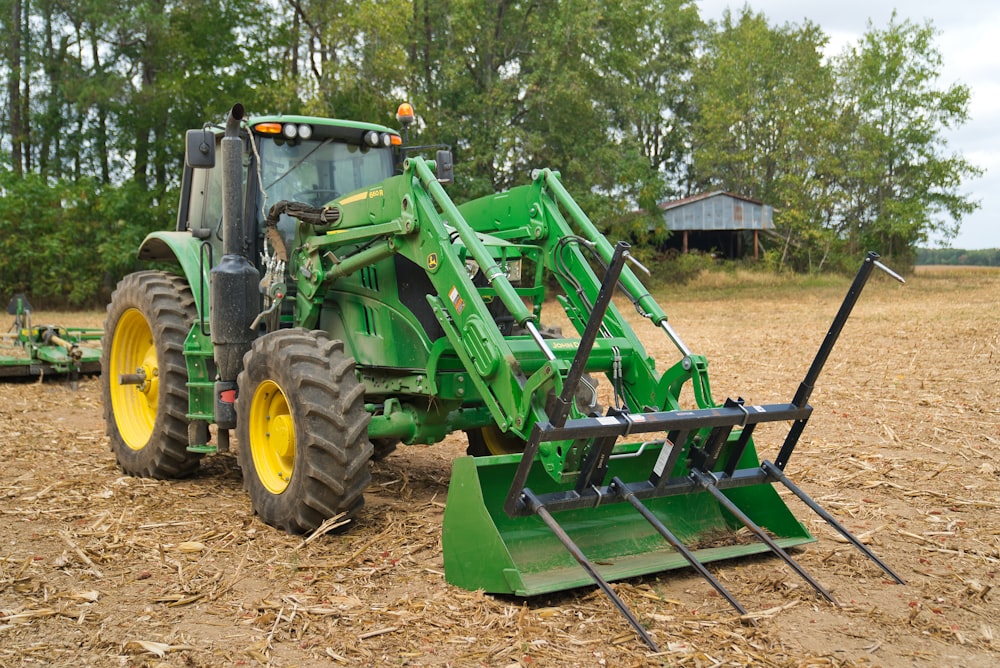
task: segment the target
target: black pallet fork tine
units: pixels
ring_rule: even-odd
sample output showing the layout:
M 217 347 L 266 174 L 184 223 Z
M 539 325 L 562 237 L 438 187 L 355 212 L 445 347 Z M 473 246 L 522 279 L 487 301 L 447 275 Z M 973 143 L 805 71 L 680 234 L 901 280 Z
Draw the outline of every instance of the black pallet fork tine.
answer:
M 633 627 L 647 645 L 655 652 L 659 652 L 658 647 L 629 608 L 614 591 L 606 580 L 599 574 L 594 565 L 587 558 L 580 549 L 543 504 L 529 489 L 525 488 L 522 493 L 522 500 L 527 505 L 537 514 L 569 552 L 591 577 Z
M 722 596 L 723 596 L 739 614 L 745 616 L 749 613 L 732 595 L 673 533 L 629 490 L 627 486 L 620 478 L 614 477 L 611 484 L 611 489 L 630 503 L 661 535 L 674 549 L 678 551 L 699 574 Z
M 797 486 L 776 466 L 772 462 L 764 460 L 761 464 L 761 469 L 770 477 L 781 483 L 867 557 L 899 584 L 905 584 L 904 580 L 897 574 L 855 536 L 841 524 L 827 511 Z
M 586 364 L 601 328 L 631 246 L 620 240 L 614 247 L 614 251 L 580 340 L 578 348 L 565 379 L 561 393 L 552 404 L 549 413 L 550 423 L 557 427 L 562 427 L 565 423 L 585 369 Z
M 755 523 L 734 503 L 716 487 L 714 477 L 699 470 L 695 470 L 690 474 L 701 486 L 714 496 L 717 501 L 732 514 L 766 545 L 819 593 L 834 605 L 840 605 L 829 591 L 817 581 L 783 549 L 759 526 Z
M 792 404 L 799 407 L 807 405 L 817 380 L 847 321 L 874 269 L 878 268 L 896 280 L 905 283 L 903 278 L 879 261 L 880 255 L 874 252 L 869 252 L 854 279 L 843 302 L 834 319 L 805 377 L 792 400 Z M 807 423 L 808 417 L 794 421 L 775 460 L 775 466 L 783 472 Z

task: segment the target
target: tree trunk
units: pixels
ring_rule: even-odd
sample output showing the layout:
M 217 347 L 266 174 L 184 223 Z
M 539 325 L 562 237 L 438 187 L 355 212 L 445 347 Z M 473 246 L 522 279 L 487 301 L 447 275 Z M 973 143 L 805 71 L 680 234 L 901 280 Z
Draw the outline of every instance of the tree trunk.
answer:
M 21 89 L 22 55 L 21 51 L 22 9 L 21 0 L 12 0 L 11 7 L 9 45 L 9 64 L 8 91 L 9 103 L 12 170 L 17 177 L 23 176 L 24 170 L 23 148 L 25 131 L 24 122 L 22 115 Z

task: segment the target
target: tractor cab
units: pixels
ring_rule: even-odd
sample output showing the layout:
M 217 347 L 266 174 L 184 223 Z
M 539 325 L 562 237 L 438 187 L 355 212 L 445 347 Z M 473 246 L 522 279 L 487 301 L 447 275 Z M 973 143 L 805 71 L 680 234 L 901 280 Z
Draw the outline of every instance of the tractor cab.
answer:
M 305 116 L 267 116 L 250 119 L 247 131 L 242 131 L 244 176 L 243 219 L 256 234 L 247 235 L 256 250 L 249 257 L 258 257 L 262 250 L 264 222 L 269 208 L 280 201 L 295 201 L 314 207 L 321 207 L 344 194 L 378 183 L 398 172 L 402 157 L 402 138 L 397 131 L 375 124 Z M 221 126 L 188 131 L 186 157 L 176 229 L 209 242 L 217 254 L 221 250 L 223 198 L 221 162 L 215 159 L 223 134 Z M 291 245 L 296 222 L 283 214 L 277 228 L 286 244 Z

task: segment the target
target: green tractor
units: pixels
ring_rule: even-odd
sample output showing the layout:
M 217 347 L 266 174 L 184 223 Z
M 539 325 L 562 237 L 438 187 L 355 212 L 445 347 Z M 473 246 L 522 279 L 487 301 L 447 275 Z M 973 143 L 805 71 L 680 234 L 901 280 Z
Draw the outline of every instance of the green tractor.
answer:
M 140 271 L 122 279 L 108 308 L 102 359 L 103 396 L 110 443 L 120 466 L 129 474 L 169 479 L 192 474 L 205 454 L 229 450 L 234 430 L 237 455 L 254 511 L 267 524 L 295 533 L 313 532 L 334 516 L 354 517 L 361 510 L 372 458 L 384 457 L 400 444 L 434 444 L 458 430 L 468 433 L 470 455 L 454 460 L 442 533 L 446 579 L 459 587 L 526 596 L 597 583 L 652 647 L 653 642 L 606 582 L 691 565 L 741 613 L 745 612 L 703 562 L 768 551 L 781 557 L 824 596 L 833 597 L 789 556 L 785 548 L 814 540 L 778 496 L 774 482 L 792 490 L 898 581 L 898 577 L 788 479 L 783 471 L 811 412 L 809 393 L 860 291 L 879 261 L 870 253 L 798 393 L 790 403 L 748 405 L 741 399 L 713 400 L 705 358 L 688 350 L 637 276 L 627 243 L 611 244 L 593 225 L 552 170 L 538 170 L 528 184 L 457 206 L 442 188 L 452 177 L 451 152 L 438 151 L 433 161 L 420 156 L 428 147 L 407 147 L 398 131 L 379 125 L 300 116 L 247 117 L 236 104 L 223 127 L 189 131 L 177 229 L 150 234 L 138 250 L 139 258 L 167 269 Z M 678 350 L 678 358 L 661 370 L 611 299 L 617 289 Z M 790 430 L 774 463 L 758 460 L 753 428 L 764 422 L 787 422 Z M 547 286 L 558 285 L 557 302 L 576 330 L 571 336 L 542 325 Z M 607 380 L 612 398 L 606 410 L 597 407 L 594 377 Z M 759 539 L 753 542 L 725 540 L 744 526 Z M 690 387 L 694 405 L 682 406 L 683 388 Z M 413 113 L 401 107 L 400 120 L 406 125 Z

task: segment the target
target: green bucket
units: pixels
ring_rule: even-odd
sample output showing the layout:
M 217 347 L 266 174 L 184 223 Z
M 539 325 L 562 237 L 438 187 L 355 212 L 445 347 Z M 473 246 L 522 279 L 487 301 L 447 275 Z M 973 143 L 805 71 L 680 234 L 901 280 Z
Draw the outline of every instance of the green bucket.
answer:
M 510 518 L 502 508 L 521 458 L 518 454 L 484 457 L 461 457 L 454 461 L 446 506 L 442 542 L 447 582 L 469 590 L 529 596 L 594 584 L 591 578 L 538 516 Z M 552 514 L 606 580 L 611 581 L 690 566 L 630 504 L 623 501 L 590 508 L 556 512 Z M 706 491 L 643 500 L 645 504 L 703 563 L 770 551 L 768 547 L 744 530 L 743 525 Z M 751 520 L 771 533 L 778 545 L 784 548 L 815 541 L 769 483 L 728 489 L 724 492 Z M 641 455 L 613 460 L 607 479 L 617 476 L 627 483 L 647 479 L 659 452 L 659 447 L 647 448 Z M 565 490 L 535 465 L 526 484 L 536 495 Z M 752 443 L 741 458 L 740 467 L 759 465 Z

